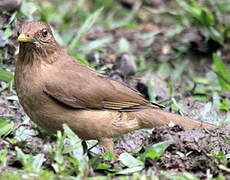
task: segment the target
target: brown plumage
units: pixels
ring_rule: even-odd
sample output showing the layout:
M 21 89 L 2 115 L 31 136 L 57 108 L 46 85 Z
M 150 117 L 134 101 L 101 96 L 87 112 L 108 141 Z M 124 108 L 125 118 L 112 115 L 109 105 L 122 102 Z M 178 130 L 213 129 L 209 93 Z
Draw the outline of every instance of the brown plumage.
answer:
M 17 61 L 15 76 L 16 89 L 20 102 L 28 116 L 36 123 L 49 131 L 61 130 L 63 122 L 68 124 L 76 133 L 81 139 L 97 139 L 106 150 L 113 150 L 112 137 L 119 136 L 130 131 L 145 128 L 150 128 L 167 124 L 171 122 L 187 127 L 192 128 L 203 125 L 208 128 L 216 127 L 208 123 L 203 123 L 171 113 L 165 112 L 158 106 L 145 99 L 136 91 L 120 83 L 110 79 L 109 77 L 102 75 L 69 57 L 65 49 L 57 44 L 48 25 L 42 22 L 26 22 L 20 27 L 18 40 L 20 43 L 19 57 Z

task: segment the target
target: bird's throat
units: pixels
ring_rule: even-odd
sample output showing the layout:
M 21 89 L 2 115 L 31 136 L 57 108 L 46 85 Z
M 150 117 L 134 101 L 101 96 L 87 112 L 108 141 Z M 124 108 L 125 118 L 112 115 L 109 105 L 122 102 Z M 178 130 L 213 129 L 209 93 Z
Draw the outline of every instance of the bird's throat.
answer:
M 43 63 L 49 63 L 49 64 L 54 62 L 57 60 L 56 55 L 60 48 L 59 46 L 53 46 L 47 47 L 41 48 L 43 47 L 37 47 L 36 45 L 30 44 L 21 44 L 19 50 L 19 56 L 18 61 L 19 59 L 20 63 L 27 65 L 31 65 Z

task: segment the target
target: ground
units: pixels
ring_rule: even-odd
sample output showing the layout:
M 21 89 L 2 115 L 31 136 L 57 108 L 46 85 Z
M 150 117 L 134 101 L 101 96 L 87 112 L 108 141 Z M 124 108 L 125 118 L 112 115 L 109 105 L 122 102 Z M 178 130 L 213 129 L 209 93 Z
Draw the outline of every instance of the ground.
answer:
M 90 177 L 96 179 L 110 178 L 119 179 L 129 178 L 134 179 L 148 178 L 171 179 L 230 179 L 230 132 L 228 128 L 230 123 L 229 62 L 229 38 L 228 31 L 224 32 L 221 23 L 229 24 L 229 20 L 225 17 L 230 12 L 222 10 L 221 14 L 211 3 L 199 1 L 198 5 L 194 2 L 189 6 L 171 1 L 140 1 L 124 0 L 107 2 L 102 0 L 97 2 L 85 1 L 71 1 L 65 2 L 41 0 L 36 3 L 32 1 L 24 1 L 16 7 L 9 4 L 5 5 L 0 3 L 0 7 L 4 7 L 1 12 L 0 49 L 1 54 L 0 63 L 0 115 L 1 119 L 0 136 L 0 163 L 0 179 L 11 179 L 30 178 L 41 179 L 64 178 L 69 179 Z M 148 99 L 165 106 L 164 110 L 180 114 L 191 118 L 215 124 L 219 127 L 214 130 L 203 129 L 199 128 L 191 130 L 172 124 L 148 130 L 139 130 L 115 139 L 115 154 L 109 153 L 102 155 L 98 146 L 91 149 L 87 155 L 82 154 L 82 146 L 80 141 L 68 127 L 64 127 L 64 132 L 56 134 L 51 134 L 41 129 L 28 118 L 19 103 L 14 89 L 13 74 L 18 53 L 17 33 L 17 25 L 27 19 L 37 19 L 45 21 L 52 25 L 55 36 L 59 43 L 68 48 L 69 54 L 76 59 L 94 68 L 99 72 L 105 74 L 118 81 L 125 83 L 141 92 Z M 192 8 L 206 14 L 205 18 L 194 13 Z M 95 145 L 95 141 L 88 141 L 89 147 Z M 223 2 L 223 8 L 225 1 L 220 1 L 217 7 Z M 66 7 L 69 11 L 63 11 Z M 211 19 L 215 16 L 215 21 Z

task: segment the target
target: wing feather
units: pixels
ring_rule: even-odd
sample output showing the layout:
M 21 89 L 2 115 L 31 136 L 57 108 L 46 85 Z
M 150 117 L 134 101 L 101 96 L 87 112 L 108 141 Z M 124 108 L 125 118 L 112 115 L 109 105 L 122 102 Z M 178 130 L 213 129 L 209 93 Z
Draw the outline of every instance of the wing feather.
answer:
M 73 108 L 82 109 L 105 109 L 130 111 L 145 107 L 150 107 L 159 108 L 160 106 L 153 104 L 147 100 L 142 97 L 138 92 L 120 83 L 100 74 L 85 66 L 78 62 L 75 61 L 71 60 L 59 64 L 59 71 L 53 74 L 53 76 L 48 79 L 44 88 L 44 92 L 55 100 Z

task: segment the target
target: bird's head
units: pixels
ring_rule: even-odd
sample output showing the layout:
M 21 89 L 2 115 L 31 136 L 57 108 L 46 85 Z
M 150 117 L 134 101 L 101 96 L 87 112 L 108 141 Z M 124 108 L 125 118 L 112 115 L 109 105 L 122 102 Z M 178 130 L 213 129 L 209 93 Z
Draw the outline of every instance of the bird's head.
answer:
M 50 52 L 54 51 L 57 46 L 58 48 L 58 45 L 56 41 L 53 36 L 51 29 L 49 25 L 43 22 L 37 21 L 28 21 L 30 22 L 26 22 L 21 25 L 18 31 L 18 37 L 17 39 L 20 44 L 20 51 L 23 51 L 25 48 L 28 52 L 28 49 L 35 50 L 35 51 L 40 53 L 45 52 Z

